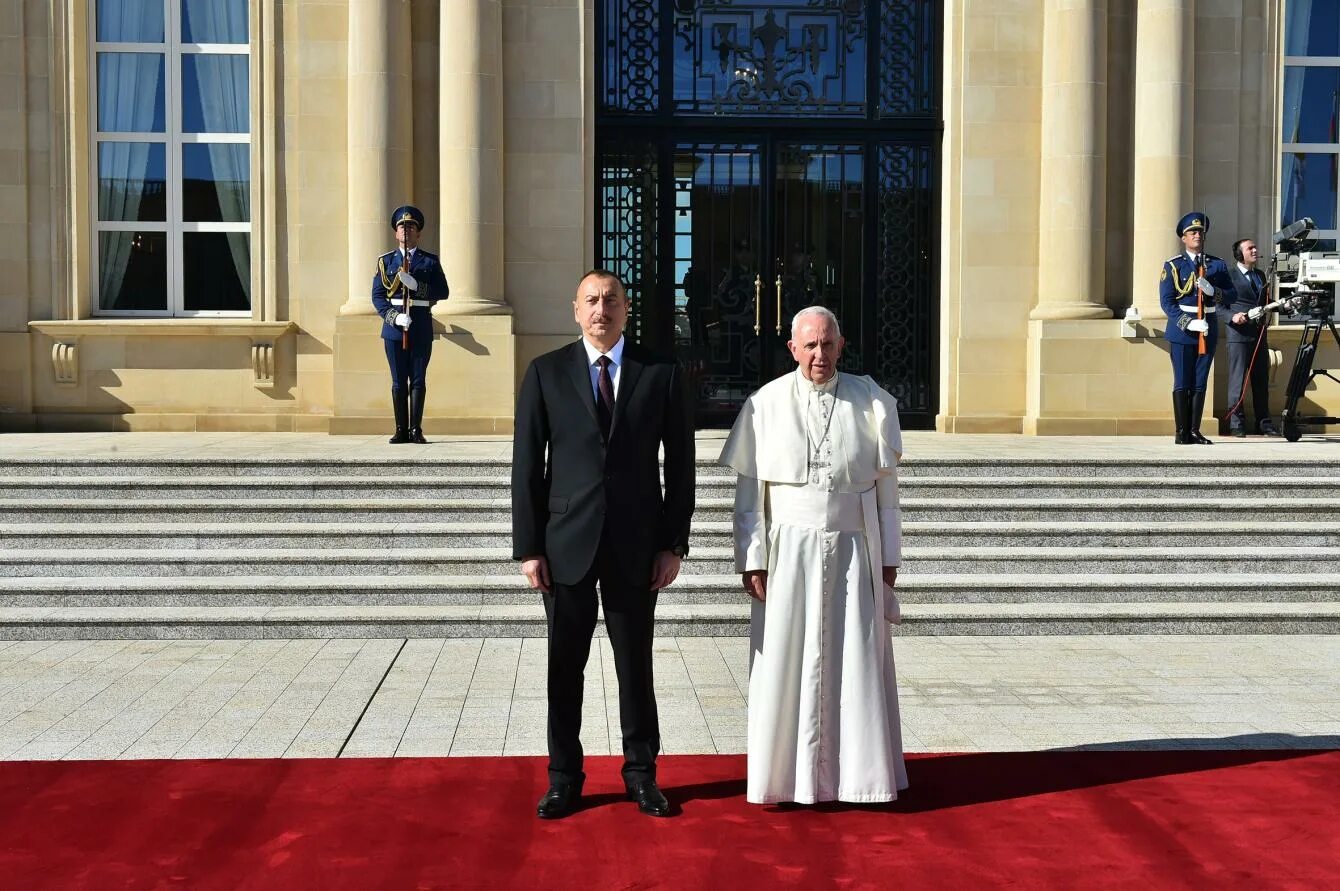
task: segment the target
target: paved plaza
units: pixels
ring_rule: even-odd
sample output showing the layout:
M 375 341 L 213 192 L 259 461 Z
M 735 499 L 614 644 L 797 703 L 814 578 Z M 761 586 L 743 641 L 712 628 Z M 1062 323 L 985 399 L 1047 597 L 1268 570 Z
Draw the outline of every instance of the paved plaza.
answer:
M 533 639 L 442 639 L 0 642 L 0 757 L 7 759 L 73 759 L 530 755 L 544 753 L 544 642 Z M 1078 746 L 1108 748 L 1340 748 L 1340 636 L 1154 636 L 909 637 L 895 640 L 907 751 L 1006 751 Z M 668 638 L 656 643 L 656 678 L 666 753 L 737 753 L 745 749 L 748 643 L 737 638 Z M 588 665 L 584 746 L 591 755 L 619 752 L 617 692 L 608 640 L 601 638 Z
M 470 637 L 448 639 L 0 640 L 0 759 L 45 759 L 531 755 L 545 752 L 545 641 L 540 637 Z M 1340 635 L 1235 635 L 931 636 L 894 632 L 907 751 L 1001 751 L 1072 747 L 1340 748 Z M 657 641 L 655 672 L 666 753 L 739 753 L 745 749 L 748 645 L 742 637 L 663 637 Z M 222 433 L 164 434 L 96 433 L 0 436 L 0 459 L 302 458 L 339 460 L 385 454 L 384 437 Z M 1155 460 L 1186 455 L 1167 438 L 952 436 L 909 431 L 905 442 L 908 458 L 1002 456 L 1058 461 L 1074 457 Z M 617 693 L 609 641 L 598 637 L 588 669 L 584 743 L 588 754 L 619 752 Z M 1294 445 L 1278 439 L 1220 440 L 1213 459 L 1330 460 L 1337 450 L 1336 437 L 1309 436 Z M 415 454 L 448 456 L 454 460 L 505 461 L 512 445 L 509 437 L 442 437 Z M 709 431 L 698 434 L 699 458 L 710 460 L 719 452 L 722 433 Z

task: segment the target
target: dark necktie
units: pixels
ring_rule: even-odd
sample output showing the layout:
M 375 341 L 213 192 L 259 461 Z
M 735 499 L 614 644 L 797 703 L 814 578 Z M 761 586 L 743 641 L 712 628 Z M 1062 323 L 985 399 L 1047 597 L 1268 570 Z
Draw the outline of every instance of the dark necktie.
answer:
M 596 360 L 599 367 L 597 386 L 598 396 L 596 401 L 597 415 L 603 438 L 608 439 L 610 433 L 615 404 L 615 399 L 613 386 L 609 368 L 612 363 L 608 356 L 602 355 Z

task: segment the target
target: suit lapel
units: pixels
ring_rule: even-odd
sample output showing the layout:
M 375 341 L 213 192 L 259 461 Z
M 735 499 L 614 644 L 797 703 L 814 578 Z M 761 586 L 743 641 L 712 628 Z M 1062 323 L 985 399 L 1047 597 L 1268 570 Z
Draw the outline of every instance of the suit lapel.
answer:
M 579 340 L 572 347 L 572 355 L 567 364 L 571 383 L 573 384 L 578 400 L 585 408 L 592 421 L 598 423 L 596 416 L 594 397 L 590 379 L 590 367 L 583 342 Z
M 621 417 L 625 414 L 626 408 L 643 371 L 644 365 L 636 358 L 635 350 L 631 349 L 629 343 L 625 341 L 623 356 L 623 366 L 620 371 L 620 377 L 614 415 L 611 424 L 610 439 L 619 425 Z

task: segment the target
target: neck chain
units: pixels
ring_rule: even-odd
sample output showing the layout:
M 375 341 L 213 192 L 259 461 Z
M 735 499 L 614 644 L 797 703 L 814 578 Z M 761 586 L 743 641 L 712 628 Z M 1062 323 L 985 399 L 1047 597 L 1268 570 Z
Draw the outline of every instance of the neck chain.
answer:
M 835 399 L 839 384 L 839 379 L 835 378 L 833 388 L 830 395 L 834 397 L 834 404 L 828 413 L 822 433 L 817 442 L 811 438 L 809 413 L 808 408 L 808 400 L 806 400 L 805 413 L 805 425 L 807 444 L 811 455 L 817 455 L 823 443 L 827 439 L 833 418 L 836 413 L 836 403 Z M 825 391 L 815 387 L 812 392 L 821 396 Z M 813 459 L 807 455 L 807 466 L 812 467 L 814 463 Z M 799 386 L 797 382 L 797 390 Z

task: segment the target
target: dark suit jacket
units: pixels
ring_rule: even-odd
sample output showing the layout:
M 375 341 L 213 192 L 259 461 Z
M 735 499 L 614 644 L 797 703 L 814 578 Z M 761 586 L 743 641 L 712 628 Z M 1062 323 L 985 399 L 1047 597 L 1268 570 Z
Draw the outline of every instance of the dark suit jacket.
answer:
M 1234 263 L 1230 268 L 1229 276 L 1234 288 L 1234 293 L 1224 311 L 1228 313 L 1227 336 L 1229 342 L 1256 342 L 1260 329 L 1260 322 L 1247 322 L 1241 325 L 1234 325 L 1231 321 L 1231 316 L 1239 312 L 1245 312 L 1261 303 L 1259 294 Z M 1253 272 L 1259 288 L 1264 288 L 1263 276 L 1258 270 Z
M 587 356 L 581 340 L 536 358 L 526 371 L 517 400 L 512 477 L 513 555 L 516 560 L 546 555 L 554 582 L 575 585 L 590 571 L 602 536 L 619 556 L 619 570 L 630 585 L 648 585 L 654 557 L 661 550 L 687 549 L 695 493 L 693 429 L 682 372 L 673 361 L 656 356 L 626 340 L 608 446 L 600 434 Z M 664 488 L 658 463 L 658 450 L 664 446 Z

